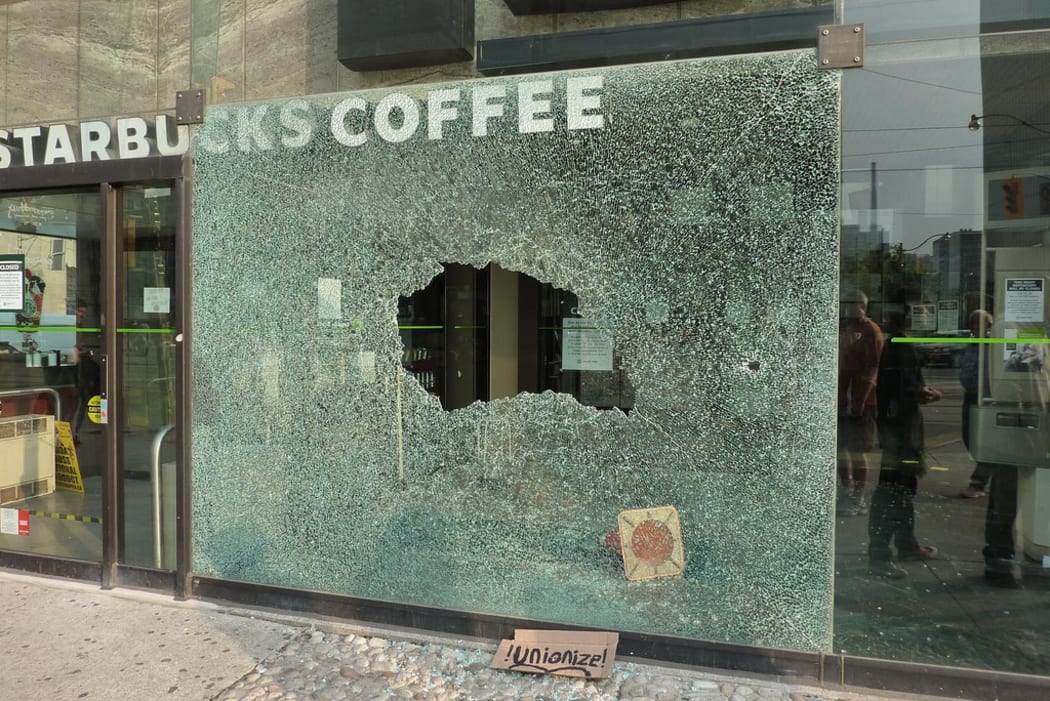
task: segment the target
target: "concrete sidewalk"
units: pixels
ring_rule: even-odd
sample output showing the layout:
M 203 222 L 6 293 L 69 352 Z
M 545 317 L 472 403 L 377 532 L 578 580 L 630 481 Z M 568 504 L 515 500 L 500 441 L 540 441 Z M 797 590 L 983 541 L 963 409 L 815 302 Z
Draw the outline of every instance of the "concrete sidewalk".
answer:
M 408 630 L 373 627 L 220 606 L 202 601 L 176 602 L 170 596 L 130 590 L 102 591 L 93 585 L 0 571 L 0 649 L 4 649 L 0 698 L 16 700 L 99 700 L 315 699 L 319 701 L 401 699 L 436 701 L 503 699 L 523 701 L 617 700 L 688 701 L 808 701 L 910 699 L 931 698 L 905 695 L 873 695 L 856 690 L 830 690 L 699 670 L 617 661 L 609 678 L 597 682 L 489 670 L 496 641 L 467 640 Z

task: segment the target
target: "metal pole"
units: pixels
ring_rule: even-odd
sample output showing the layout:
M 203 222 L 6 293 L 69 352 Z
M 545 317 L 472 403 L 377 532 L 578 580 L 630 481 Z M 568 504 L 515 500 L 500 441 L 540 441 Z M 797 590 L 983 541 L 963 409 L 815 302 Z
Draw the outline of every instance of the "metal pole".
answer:
M 0 391 L 0 398 L 22 396 L 37 394 L 48 394 L 52 396 L 55 413 L 55 420 L 58 421 L 62 420 L 61 405 L 61 401 L 59 393 L 55 389 L 48 387 L 40 387 L 38 388 L 25 388 Z
M 151 468 L 153 512 L 154 567 L 161 570 L 163 566 L 162 510 L 161 487 L 161 469 L 160 458 L 162 443 L 167 434 L 174 428 L 176 424 L 166 424 L 156 433 L 152 442 L 151 453 L 152 457 Z

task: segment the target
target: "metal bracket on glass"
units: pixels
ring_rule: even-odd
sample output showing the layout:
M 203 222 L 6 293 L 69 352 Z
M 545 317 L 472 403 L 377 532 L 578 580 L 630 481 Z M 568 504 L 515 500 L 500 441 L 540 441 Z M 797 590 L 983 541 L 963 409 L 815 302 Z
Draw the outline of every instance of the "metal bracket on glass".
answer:
M 175 120 L 178 125 L 200 124 L 204 122 L 205 106 L 205 89 L 194 89 L 192 90 L 181 90 L 176 92 Z
M 820 69 L 837 69 L 862 67 L 864 63 L 865 31 L 863 23 L 849 23 L 845 24 L 819 26 L 818 39 L 818 64 Z

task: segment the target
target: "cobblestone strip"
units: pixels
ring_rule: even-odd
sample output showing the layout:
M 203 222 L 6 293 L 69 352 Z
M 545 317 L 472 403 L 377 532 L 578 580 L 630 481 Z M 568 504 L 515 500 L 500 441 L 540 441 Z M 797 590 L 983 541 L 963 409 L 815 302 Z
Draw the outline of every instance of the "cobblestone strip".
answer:
M 424 644 L 307 629 L 241 679 L 215 697 L 215 701 L 384 701 L 407 700 L 430 701 L 727 701 L 848 701 L 870 698 L 866 696 L 755 683 L 739 683 L 686 671 L 680 672 L 617 661 L 609 678 L 595 681 L 489 670 L 493 650 L 459 648 L 435 643 Z

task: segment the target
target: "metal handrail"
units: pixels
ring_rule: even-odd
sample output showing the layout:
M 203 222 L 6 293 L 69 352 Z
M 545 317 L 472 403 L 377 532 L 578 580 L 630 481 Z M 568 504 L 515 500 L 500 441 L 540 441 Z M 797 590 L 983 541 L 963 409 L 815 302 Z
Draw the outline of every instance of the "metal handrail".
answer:
M 161 446 L 166 435 L 174 428 L 176 424 L 166 424 L 159 429 L 152 442 L 152 456 L 151 475 L 153 490 L 154 562 L 156 569 L 162 569 L 162 547 L 161 500 L 160 459 Z
M 61 401 L 59 393 L 54 389 L 50 387 L 40 387 L 38 388 L 25 388 L 0 391 L 0 398 L 31 395 L 38 394 L 50 394 L 53 398 L 53 403 L 55 411 L 55 421 L 62 420 L 61 405 Z

